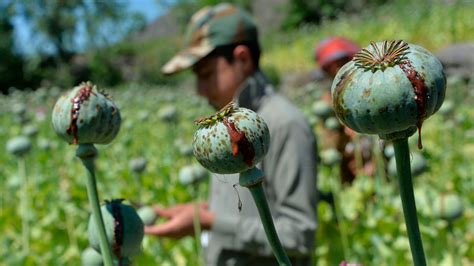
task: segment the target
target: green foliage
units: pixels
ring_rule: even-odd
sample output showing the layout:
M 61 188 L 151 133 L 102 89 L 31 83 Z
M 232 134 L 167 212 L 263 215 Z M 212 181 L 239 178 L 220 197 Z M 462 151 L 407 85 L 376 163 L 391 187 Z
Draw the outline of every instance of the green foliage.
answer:
M 138 75 L 138 81 L 150 83 L 166 84 L 175 83 L 184 77 L 180 74 L 169 77 L 161 73 L 161 67 L 178 52 L 182 44 L 181 39 L 175 38 L 158 38 L 147 42 L 133 44 L 134 49 L 138 52 L 135 59 L 136 61 L 134 65 L 135 70 Z
M 358 13 L 365 9 L 372 8 L 388 1 L 386 0 L 368 0 L 356 1 L 334 0 L 318 0 L 312 1 L 298 0 L 288 1 L 286 10 L 288 10 L 285 19 L 282 24 L 282 29 L 291 29 L 307 23 L 314 23 L 318 24 L 325 19 L 334 19 L 346 13 Z
M 23 63 L 22 59 L 19 55 L 14 52 L 13 45 L 13 26 L 9 18 L 9 14 L 11 13 L 11 4 L 3 2 L 0 5 L 0 52 L 1 56 L 0 73 L 0 92 L 6 93 L 9 87 L 15 86 L 22 86 L 26 85 L 24 79 Z
M 85 188 L 85 171 L 75 156 L 75 149 L 57 137 L 51 127 L 51 111 L 60 91 L 56 86 L 48 89 L 40 88 L 33 92 L 12 92 L 8 97 L 0 95 L 0 147 L 5 148 L 8 140 L 22 133 L 24 120 L 36 124 L 40 132 L 32 139 L 32 149 L 26 158 L 29 180 L 28 190 L 32 204 L 29 214 L 31 225 L 31 239 L 30 254 L 26 257 L 17 251 L 21 248 L 20 214 L 18 210 L 20 182 L 15 157 L 6 152 L 0 153 L 0 178 L 0 256 L 2 265 L 78 265 L 82 251 L 88 247 L 87 224 L 90 211 Z M 193 86 L 182 82 L 173 87 L 147 86 L 130 84 L 119 87 L 110 94 L 119 106 L 124 119 L 121 131 L 113 143 L 98 147 L 97 171 L 98 187 L 102 200 L 120 197 L 133 201 L 140 194 L 140 203 L 167 205 L 193 200 L 190 188 L 179 183 L 179 169 L 196 161 L 191 157 L 183 155 L 175 143 L 179 140 L 190 145 L 195 127 L 192 120 L 213 112 L 203 100 L 192 94 Z M 474 265 L 474 165 L 472 161 L 474 154 L 474 81 L 468 84 L 448 79 L 446 99 L 456 103 L 449 115 L 435 115 L 423 124 L 423 153 L 428 163 L 428 169 L 414 180 L 416 200 L 422 235 L 429 265 Z M 337 168 L 320 165 L 318 175 L 318 186 L 325 191 L 337 188 L 342 220 L 336 221 L 333 208 L 323 201 L 318 204 L 319 224 L 314 255 L 318 265 L 338 265 L 342 260 L 370 265 L 410 265 L 410 254 L 396 182 L 379 170 L 375 178 L 359 176 L 352 186 L 337 185 Z M 436 3 L 432 6 L 419 4 L 397 5 L 398 1 L 380 8 L 359 18 L 348 16 L 336 21 L 324 22 L 321 26 L 303 27 L 294 31 L 262 38 L 265 52 L 263 66 L 272 65 L 281 73 L 301 72 L 313 69 L 312 53 L 315 43 L 331 34 L 344 35 L 366 46 L 372 40 L 400 38 L 422 45 L 432 51 L 457 41 L 472 40 L 474 6 L 466 2 L 463 6 Z M 137 265 L 193 265 L 197 260 L 196 241 L 191 237 L 180 241 L 145 236 L 142 253 L 133 261 Z M 113 52 L 121 56 L 141 55 L 139 68 L 147 69 L 149 79 L 156 78 L 155 82 L 170 81 L 167 77 L 156 77 L 162 64 L 179 48 L 179 40 L 162 39 L 144 43 L 119 45 Z M 460 197 L 465 213 L 451 224 L 437 217 L 433 205 L 441 193 L 453 193 Z M 310 114 L 312 105 L 321 94 L 320 88 L 315 85 L 301 91 L 293 100 L 304 112 Z M 141 155 L 148 160 L 147 169 L 141 173 L 142 186 L 136 187 L 135 177 L 128 167 L 128 161 Z M 175 105 L 180 114 L 177 122 L 171 125 L 162 121 L 155 115 L 161 107 L 169 104 Z M 208 188 L 204 182 L 197 193 L 198 201 L 207 197 Z M 410 139 L 411 150 L 416 151 L 416 136 Z M 342 238 L 347 240 L 348 252 L 344 257 Z M 16 108 L 26 113 L 18 121 Z M 170 80 L 176 82 L 188 76 L 179 76 Z
M 281 74 L 275 66 L 271 65 L 263 65 L 265 66 L 261 66 L 262 70 L 273 85 L 278 89 L 280 84 L 281 84 L 281 78 L 282 80 Z
M 123 79 L 120 70 L 113 60 L 117 61 L 120 57 L 114 55 L 112 52 L 105 51 L 101 51 L 93 54 L 91 59 L 90 66 L 90 79 L 97 81 L 98 85 L 110 86 L 114 86 L 119 84 Z
M 427 6 L 427 1 L 419 1 L 409 2 L 402 0 L 383 5 L 376 9 L 365 10 L 359 15 L 346 14 L 337 20 L 324 20 L 321 25 L 307 25 L 290 32 L 270 34 L 262 38 L 264 50 L 263 64 L 272 64 L 282 73 L 298 73 L 310 71 L 315 68 L 314 53 L 314 48 L 317 43 L 329 36 L 343 36 L 353 40 L 364 47 L 372 41 L 399 39 L 422 46 L 433 52 L 454 42 L 472 41 L 472 32 L 474 32 L 474 22 L 471 17 L 474 10 L 474 4 L 470 2 L 448 4 L 443 2 L 434 2 Z
M 87 226 L 90 211 L 85 185 L 86 174 L 80 162 L 75 156 L 75 149 L 57 137 L 51 127 L 51 112 L 59 91 L 53 88 L 47 90 L 43 88 L 33 92 L 15 92 L 8 96 L 0 96 L 0 147 L 6 148 L 6 142 L 23 131 L 24 126 L 15 119 L 16 106 L 21 103 L 28 107 L 23 115 L 40 130 L 32 140 L 32 149 L 25 159 L 27 163 L 26 171 L 30 180 L 28 188 L 32 206 L 30 210 L 31 234 L 30 254 L 26 257 L 11 250 L 19 250 L 21 241 L 20 218 L 17 205 L 21 181 L 18 177 L 16 157 L 6 152 L 0 153 L 0 175 L 5 181 L 0 183 L 0 232 L 0 256 L 4 265 L 74 265 L 80 260 L 81 252 L 88 247 Z M 117 138 L 111 144 L 98 146 L 97 177 L 101 201 L 118 197 L 143 204 L 158 204 L 164 206 L 193 200 L 190 187 L 182 185 L 179 179 L 179 169 L 196 162 L 194 158 L 182 155 L 175 143 L 179 139 L 190 144 L 195 128 L 193 120 L 212 112 L 203 99 L 196 97 L 189 86 L 166 87 L 126 85 L 110 93 L 121 110 L 124 122 Z M 447 98 L 457 103 L 452 116 L 434 115 L 423 124 L 424 152 L 429 168 L 414 180 L 416 199 L 422 234 L 429 265 L 450 265 L 452 259 L 458 261 L 457 266 L 474 264 L 474 198 L 473 165 L 470 158 L 474 157 L 474 121 L 474 82 L 469 84 L 448 82 Z M 342 260 L 372 265 L 406 265 L 410 263 L 409 249 L 396 179 L 386 179 L 383 172 L 378 172 L 375 179 L 359 175 L 352 186 L 335 185 L 338 168 L 320 164 L 318 186 L 325 191 L 337 188 L 342 220 L 337 224 L 332 207 L 323 201 L 318 205 L 319 225 L 314 253 L 318 265 L 338 265 Z M 187 238 L 180 241 L 145 236 L 143 244 L 143 252 L 134 259 L 135 265 L 192 265 L 197 255 L 195 239 Z M 459 196 L 464 206 L 464 213 L 449 227 L 447 222 L 438 218 L 433 205 L 440 193 L 452 193 Z M 135 177 L 129 166 L 130 159 L 142 156 L 148 160 L 147 168 L 141 173 L 141 187 L 136 186 Z M 181 114 L 173 125 L 160 120 L 157 114 L 161 107 L 173 104 Z M 303 110 L 310 110 L 315 97 L 306 92 L 303 98 L 294 102 Z M 208 184 L 203 183 L 197 193 L 198 201 L 207 198 Z M 348 247 L 347 257 L 343 255 L 341 232 L 346 236 Z M 416 151 L 416 136 L 410 139 L 411 150 Z M 145 110 L 151 114 L 145 120 L 141 115 Z M 49 143 L 48 148 L 42 148 L 45 140 Z
M 100 84 L 115 85 L 121 81 L 120 73 L 114 65 L 114 58 L 108 58 L 105 53 L 91 57 L 91 68 L 84 66 L 77 66 L 75 62 L 77 54 L 82 51 L 100 47 L 106 47 L 117 40 L 121 39 L 132 31 L 143 26 L 143 17 L 126 11 L 126 2 L 122 0 L 106 1 L 96 1 L 76 0 L 70 1 L 48 0 L 24 0 L 20 1 L 10 1 L 2 2 L 0 9 L 2 15 L 0 19 L 0 52 L 2 52 L 2 64 L 0 68 L 0 84 L 3 92 L 11 86 L 23 88 L 28 85 L 36 87 L 39 83 L 60 85 L 65 87 L 70 86 L 86 79 L 98 78 Z M 27 30 L 30 34 L 30 42 L 27 53 L 31 53 L 23 59 L 13 53 L 12 28 L 10 22 L 14 19 L 25 21 L 23 30 Z
M 70 59 L 73 54 L 80 50 L 80 45 L 76 36 L 80 33 L 84 35 L 85 48 L 104 46 L 111 37 L 119 37 L 124 36 L 132 29 L 138 25 L 133 20 L 139 19 L 133 14 L 125 12 L 126 2 L 121 0 L 107 1 L 95 1 L 75 0 L 71 1 L 47 0 L 24 0 L 22 1 L 16 1 L 13 6 L 15 11 L 14 15 L 25 19 L 32 31 L 33 37 L 35 37 L 37 47 L 35 52 L 41 54 L 53 54 L 54 57 L 66 62 Z M 113 27 L 115 36 L 112 36 L 111 26 Z

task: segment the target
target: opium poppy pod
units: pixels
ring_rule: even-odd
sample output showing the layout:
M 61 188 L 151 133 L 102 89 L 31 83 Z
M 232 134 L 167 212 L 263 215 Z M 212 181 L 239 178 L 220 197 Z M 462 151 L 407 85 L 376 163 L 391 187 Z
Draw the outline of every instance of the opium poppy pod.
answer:
M 423 121 L 437 111 L 441 106 L 445 96 L 446 80 L 442 65 L 434 55 L 422 47 L 399 40 L 395 41 L 372 42 L 369 46 L 356 53 L 352 61 L 343 66 L 337 74 L 331 88 L 333 104 L 337 117 L 347 126 L 360 133 L 377 134 L 383 139 L 392 140 L 409 137 L 418 129 L 420 134 L 419 145 L 421 149 L 421 129 Z
M 252 168 L 262 160 L 268 150 L 270 138 L 269 130 L 265 122 L 261 117 L 251 110 L 244 108 L 236 107 L 231 103 L 214 115 L 209 117 L 203 118 L 196 121 L 198 128 L 194 135 L 193 144 L 193 153 L 197 160 L 206 168 L 212 172 L 222 174 L 240 173 Z
M 106 144 L 111 142 L 119 132 L 121 121 L 120 113 L 114 102 L 106 95 L 98 91 L 96 87 L 91 82 L 86 82 L 76 87 L 59 98 L 54 107 L 52 116 L 53 126 L 57 134 L 69 143 L 76 144 Z
M 129 257 L 139 254 L 141 249 L 141 245 L 144 235 L 144 225 L 140 217 L 135 210 L 135 209 L 128 205 L 121 203 L 122 199 L 115 199 L 110 201 L 106 201 L 106 204 L 101 207 L 101 211 L 104 222 L 108 242 L 116 258 Z M 88 234 L 91 247 L 100 252 L 99 235 L 98 229 L 91 215 L 88 226 Z

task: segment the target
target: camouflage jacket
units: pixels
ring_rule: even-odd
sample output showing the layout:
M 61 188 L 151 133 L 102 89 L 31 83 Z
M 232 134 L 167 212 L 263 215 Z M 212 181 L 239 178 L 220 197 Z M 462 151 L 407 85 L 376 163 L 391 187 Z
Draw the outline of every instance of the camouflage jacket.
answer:
M 265 172 L 264 187 L 265 191 L 279 237 L 283 245 L 294 265 L 312 265 L 311 256 L 314 246 L 315 231 L 317 226 L 317 215 L 316 211 L 317 193 L 316 183 L 317 177 L 316 167 L 317 155 L 316 141 L 313 133 L 301 112 L 285 98 L 274 92 L 273 86 L 269 83 L 262 72 L 256 71 L 254 75 L 248 78 L 241 88 L 235 100 L 239 106 L 255 110 L 267 123 L 271 137 L 269 150 L 265 158 L 257 167 Z M 216 175 L 211 178 L 210 197 L 209 201 L 211 209 L 217 214 L 211 231 L 209 232 L 205 246 L 207 265 L 276 265 L 256 208 L 248 189 L 236 186 L 239 195 L 232 186 L 238 183 L 238 175 Z M 242 203 L 242 211 L 238 210 L 238 194 Z

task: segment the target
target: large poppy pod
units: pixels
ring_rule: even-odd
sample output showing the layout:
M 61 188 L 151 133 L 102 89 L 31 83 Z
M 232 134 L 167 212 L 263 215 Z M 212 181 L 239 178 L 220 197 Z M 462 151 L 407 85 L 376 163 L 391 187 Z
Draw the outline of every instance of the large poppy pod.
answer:
M 193 145 L 193 151 L 196 158 L 203 166 L 212 172 L 222 174 L 240 173 L 252 168 L 262 160 L 268 150 L 270 138 L 269 130 L 264 120 L 253 111 L 245 108 L 236 107 L 231 103 L 214 115 L 197 121 L 199 128 L 194 134 Z
M 421 149 L 421 129 L 424 120 L 436 112 L 441 106 L 445 97 L 446 79 L 441 62 L 434 55 L 422 47 L 399 40 L 400 41 L 385 41 L 374 43 L 355 54 L 353 60 L 343 66 L 337 74 L 331 88 L 333 104 L 337 117 L 347 126 L 360 133 L 377 134 L 383 139 L 392 140 L 409 137 L 418 129 L 420 134 L 419 145 Z

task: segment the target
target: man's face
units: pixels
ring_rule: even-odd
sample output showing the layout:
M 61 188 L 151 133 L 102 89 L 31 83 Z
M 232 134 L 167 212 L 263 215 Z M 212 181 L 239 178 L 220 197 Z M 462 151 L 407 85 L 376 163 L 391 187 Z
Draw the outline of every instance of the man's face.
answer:
M 208 99 L 208 103 L 218 110 L 223 107 L 232 100 L 235 94 L 245 79 L 244 71 L 242 69 L 242 64 L 237 60 L 230 64 L 223 56 L 211 56 L 201 60 L 193 67 L 193 71 L 196 77 L 197 89 L 198 94 Z

